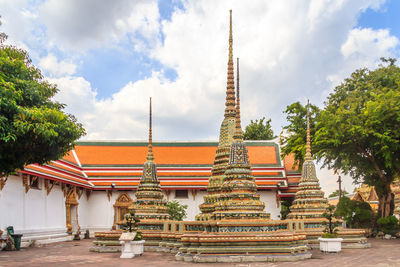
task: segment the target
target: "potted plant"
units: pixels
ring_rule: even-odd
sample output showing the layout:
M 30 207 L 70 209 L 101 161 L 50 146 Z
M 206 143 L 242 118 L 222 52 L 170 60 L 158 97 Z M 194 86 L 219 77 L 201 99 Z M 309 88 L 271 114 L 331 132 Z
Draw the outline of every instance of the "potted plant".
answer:
M 123 244 L 122 253 L 120 258 L 132 258 L 135 256 L 143 254 L 145 241 L 142 238 L 142 233 L 139 231 L 137 231 L 137 224 L 140 220 L 136 217 L 133 210 L 125 215 L 125 219 L 126 223 L 125 222 L 124 228 L 127 232 L 122 233 L 120 239 L 122 246 Z
M 323 213 L 323 217 L 327 219 L 328 220 L 322 223 L 327 227 L 324 230 L 324 234 L 319 238 L 320 244 L 320 250 L 326 252 L 340 252 L 341 250 L 341 243 L 343 240 L 342 238 L 338 238 L 338 234 L 337 233 L 338 229 L 336 228 L 339 224 L 339 222 L 335 220 L 335 215 L 334 211 L 336 206 L 331 205 L 327 208 L 327 212 Z

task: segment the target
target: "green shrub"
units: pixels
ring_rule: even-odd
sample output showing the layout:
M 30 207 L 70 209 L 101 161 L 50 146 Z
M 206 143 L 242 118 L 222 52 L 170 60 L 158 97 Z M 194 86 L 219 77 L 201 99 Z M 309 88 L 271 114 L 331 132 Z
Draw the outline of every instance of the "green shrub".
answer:
M 281 210 L 280 212 L 281 216 L 281 220 L 285 220 L 286 219 L 288 214 L 290 213 L 290 209 L 291 203 L 287 201 L 282 201 L 281 204 Z
M 340 223 L 339 222 L 335 220 L 335 206 L 331 205 L 329 205 L 326 212 L 321 215 L 328 220 L 328 222 L 324 221 L 323 224 L 324 226 L 325 224 L 325 228 L 323 231 L 324 233 L 322 237 L 329 238 L 335 238 L 339 235 L 337 234 L 338 230 L 337 227 Z
M 338 235 L 334 233 L 335 234 L 328 233 L 324 233 L 323 235 L 322 233 L 322 238 L 337 238 L 338 236 Z
M 172 200 L 174 201 L 168 201 L 166 205 L 169 209 L 169 213 L 171 217 L 172 220 L 181 221 L 186 217 L 186 210 L 188 207 L 187 205 L 183 205 L 179 202 L 176 200 Z
M 369 204 L 365 202 L 356 201 L 351 199 L 347 197 L 342 197 L 340 202 L 338 204 L 336 212 L 337 216 L 341 216 L 349 228 L 371 228 L 374 220 L 374 214 Z
M 377 223 L 379 226 L 380 230 L 386 234 L 392 234 L 396 233 L 399 227 L 399 223 L 398 219 L 394 216 L 389 216 L 387 217 L 383 217 L 378 219 Z

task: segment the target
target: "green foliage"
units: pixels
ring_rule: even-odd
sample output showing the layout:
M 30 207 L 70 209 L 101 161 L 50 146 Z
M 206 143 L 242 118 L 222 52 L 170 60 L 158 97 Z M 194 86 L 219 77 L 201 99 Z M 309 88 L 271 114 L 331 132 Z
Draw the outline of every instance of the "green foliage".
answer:
M 336 227 L 340 224 L 339 222 L 335 220 L 335 206 L 331 205 L 329 205 L 326 212 L 321 215 L 328 220 L 328 222 L 324 221 L 323 224 L 326 227 L 323 232 L 330 235 L 322 236 L 328 238 L 333 238 L 337 237 L 337 233 L 338 229 Z
M 325 233 L 327 232 L 323 233 L 321 237 L 324 238 L 336 238 L 339 236 L 335 233 L 331 234 L 332 233 Z
M 329 195 L 329 198 L 334 197 L 340 196 L 339 195 L 339 190 L 337 190 L 333 192 Z M 348 194 L 348 192 L 344 190 L 342 190 L 342 197 Z
M 286 219 L 288 214 L 290 213 L 290 209 L 291 203 L 287 201 L 282 201 L 281 204 L 281 210 L 280 212 L 281 216 L 281 220 L 285 220 Z
M 129 213 L 125 214 L 125 221 L 126 221 L 122 228 L 130 232 L 136 232 L 136 234 L 134 238 L 134 241 L 137 241 L 142 240 L 142 234 L 139 230 L 138 232 L 138 224 L 140 221 L 135 215 L 134 210 L 130 210 Z
M 31 60 L 26 51 L 10 46 L 5 45 L 0 42 L 0 176 L 6 176 L 14 172 L 18 169 L 22 169 L 25 165 L 34 163 L 43 164 L 51 160 L 55 160 L 63 156 L 73 148 L 75 140 L 86 134 L 83 128 L 72 115 L 66 114 L 62 111 L 64 105 L 54 101 L 53 98 L 58 90 L 56 86 L 49 83 L 44 79 L 39 69 L 32 65 Z
M 394 216 L 390 216 L 386 217 L 382 217 L 378 219 L 377 223 L 381 230 L 386 234 L 395 234 L 398 230 L 399 226 L 399 222 L 397 218 Z
M 306 113 L 307 115 L 307 105 L 303 106 L 300 102 L 296 102 L 286 107 L 285 114 L 286 112 L 286 118 L 289 123 L 287 126 L 283 127 L 287 132 L 287 136 L 282 136 L 281 140 L 282 148 L 281 146 L 282 155 L 285 156 L 293 153 L 295 161 L 294 164 L 301 168 L 303 164 L 306 150 L 307 122 Z M 316 153 L 316 148 L 314 143 L 314 139 L 316 128 L 315 126 L 319 116 L 320 110 L 317 106 L 310 104 L 310 127 L 311 141 L 312 145 L 311 148 L 312 155 Z
M 186 217 L 186 210 L 188 207 L 187 205 L 183 205 L 179 202 L 176 200 L 172 200 L 174 201 L 168 201 L 166 205 L 169 209 L 169 215 L 170 215 L 172 220 L 181 221 Z
M 271 125 L 271 119 L 267 120 L 265 122 L 265 117 L 261 118 L 263 119 L 258 120 L 256 119 L 255 121 L 251 120 L 250 124 L 246 126 L 244 134 L 244 140 L 269 140 L 274 138 L 274 134 Z
M 393 199 L 390 186 L 395 176 L 400 174 L 400 68 L 395 65 L 393 60 L 386 60 L 385 66 L 381 65 L 378 69 L 371 71 L 367 69 L 356 70 L 340 85 L 336 87 L 333 93 L 329 96 L 325 108 L 318 117 L 317 130 L 314 143 L 318 153 L 318 159 L 322 160 L 325 166 L 350 175 L 356 183 L 362 182 L 375 187 L 380 202 L 379 213 L 380 217 L 388 216 L 393 212 L 390 205 Z
M 351 199 L 347 197 L 342 197 L 340 202 L 338 204 L 336 212 L 336 215 L 342 217 L 343 219 L 350 228 L 372 228 L 374 218 L 374 214 L 369 204 L 365 202 L 356 201 Z

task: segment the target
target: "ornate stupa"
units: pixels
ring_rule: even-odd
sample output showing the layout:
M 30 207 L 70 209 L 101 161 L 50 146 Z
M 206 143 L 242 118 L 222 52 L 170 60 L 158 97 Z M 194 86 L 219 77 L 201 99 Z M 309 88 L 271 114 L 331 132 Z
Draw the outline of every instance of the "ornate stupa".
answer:
M 130 210 L 134 210 L 136 216 L 140 219 L 159 219 L 157 220 L 169 219 L 170 217 L 164 196 L 160 187 L 160 183 L 157 177 L 157 169 L 156 165 L 154 161 L 154 157 L 152 147 L 152 112 L 151 97 L 150 100 L 149 125 L 149 139 L 147 159 L 144 164 L 142 176 L 137 191 L 135 195 L 136 199 L 129 208 Z
M 309 110 L 309 104 L 308 102 L 307 113 L 307 130 L 306 153 L 305 160 L 303 164 L 302 171 L 302 176 L 299 183 L 299 189 L 296 195 L 292 205 L 290 208 L 290 212 L 287 218 L 290 219 L 299 219 L 318 218 L 322 218 L 322 215 L 326 210 L 328 206 L 328 200 L 324 197 L 324 193 L 321 189 L 318 178 L 317 179 L 315 165 L 312 158 L 311 151 L 310 133 Z
M 395 180 L 392 184 L 392 191 L 394 194 L 394 215 L 397 215 L 398 219 L 400 216 L 400 180 Z
M 232 29 L 232 12 L 230 9 L 230 19 L 229 42 L 229 48 L 228 65 L 227 78 L 226 97 L 224 118 L 220 128 L 220 133 L 218 146 L 216 152 L 214 163 L 211 172 L 212 172 L 207 189 L 208 194 L 204 198 L 204 203 L 200 205 L 201 214 L 196 216 L 196 220 L 209 220 L 212 213 L 215 209 L 215 204 L 221 192 L 221 187 L 225 177 L 225 172 L 229 159 L 230 147 L 233 140 L 235 129 L 235 97 L 234 76 L 233 53 L 232 43 L 233 45 Z
M 237 59 L 237 93 L 236 100 L 235 129 L 234 140 L 231 145 L 229 161 L 226 168 L 224 180 L 221 189 L 222 192 L 219 196 L 218 201 L 215 205 L 215 210 L 212 216 L 213 220 L 236 219 L 267 219 L 271 216 L 264 212 L 265 204 L 264 202 L 260 201 L 260 196 L 257 192 L 257 187 L 254 178 L 251 173 L 251 166 L 249 161 L 247 148 L 243 140 L 243 134 L 241 126 L 240 111 L 239 78 L 239 59 Z

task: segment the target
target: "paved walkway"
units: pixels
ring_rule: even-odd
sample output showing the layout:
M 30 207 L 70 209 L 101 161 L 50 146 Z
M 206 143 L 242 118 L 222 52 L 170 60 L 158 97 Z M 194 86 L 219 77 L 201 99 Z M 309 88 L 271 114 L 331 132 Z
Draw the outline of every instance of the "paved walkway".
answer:
M 246 267 L 271 266 L 316 266 L 320 267 L 329 266 L 342 266 L 340 267 L 353 266 L 361 267 L 370 266 L 382 267 L 393 266 L 400 266 L 400 239 L 387 240 L 377 239 L 371 239 L 372 248 L 366 249 L 346 249 L 338 254 L 324 254 L 315 249 L 310 251 L 313 253 L 312 259 L 293 263 L 288 262 L 278 263 L 218 264 L 196 264 L 180 262 L 175 261 L 173 255 L 165 253 L 145 252 L 142 256 L 131 259 L 120 259 L 118 253 L 111 253 L 101 254 L 88 251 L 92 240 L 86 240 L 66 242 L 46 245 L 42 247 L 22 249 L 19 251 L 5 252 L 7 251 L 0 251 L 0 266 L 58 266 L 56 267 L 68 266 L 160 266 L 164 267 L 191 266 L 201 267 L 206 266 L 210 267 L 213 266 L 223 267 L 227 266 Z

